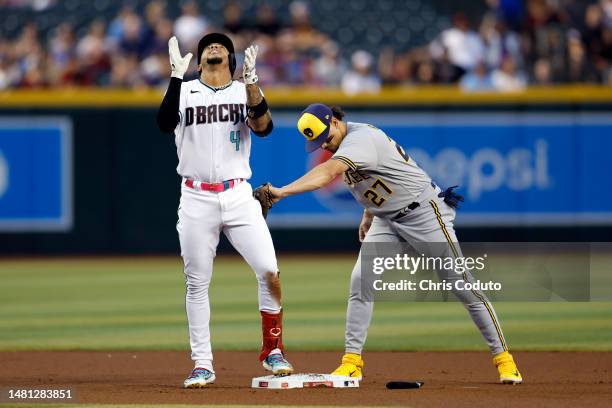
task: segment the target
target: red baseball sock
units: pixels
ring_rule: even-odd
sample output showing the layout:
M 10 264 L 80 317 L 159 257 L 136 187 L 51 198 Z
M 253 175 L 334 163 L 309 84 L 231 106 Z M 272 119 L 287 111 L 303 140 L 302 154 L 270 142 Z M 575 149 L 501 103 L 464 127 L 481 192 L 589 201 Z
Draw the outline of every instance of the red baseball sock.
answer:
M 263 361 L 271 351 L 277 348 L 281 350 L 284 354 L 284 349 L 282 341 L 282 309 L 278 314 L 274 314 L 262 311 L 260 311 L 262 319 L 262 335 L 263 337 L 262 350 L 258 360 Z

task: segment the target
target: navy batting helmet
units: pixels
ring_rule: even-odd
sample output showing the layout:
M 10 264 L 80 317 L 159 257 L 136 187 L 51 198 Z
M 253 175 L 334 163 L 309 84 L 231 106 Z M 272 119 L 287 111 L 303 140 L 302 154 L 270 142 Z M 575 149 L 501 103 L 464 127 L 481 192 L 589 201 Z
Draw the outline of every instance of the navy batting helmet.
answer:
M 221 33 L 210 33 L 201 38 L 198 44 L 197 62 L 199 67 L 201 61 L 201 57 L 202 53 L 207 46 L 213 43 L 218 43 L 222 45 L 227 49 L 229 53 L 228 58 L 230 74 L 233 77 L 236 67 L 236 61 L 233 43 L 229 37 Z

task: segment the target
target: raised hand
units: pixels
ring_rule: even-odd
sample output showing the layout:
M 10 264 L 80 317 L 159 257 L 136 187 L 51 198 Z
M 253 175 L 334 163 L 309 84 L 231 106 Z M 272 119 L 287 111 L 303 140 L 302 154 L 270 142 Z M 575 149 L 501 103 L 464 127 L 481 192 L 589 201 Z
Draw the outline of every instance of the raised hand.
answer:
M 182 58 L 179 48 L 177 38 L 173 35 L 168 42 L 170 63 L 172 72 L 171 76 L 176 78 L 183 79 L 184 74 L 187 70 L 193 53 L 189 53 Z
M 245 56 L 243 68 L 243 77 L 245 85 L 255 84 L 258 80 L 256 72 L 256 59 L 258 51 L 258 45 L 250 45 L 245 51 Z

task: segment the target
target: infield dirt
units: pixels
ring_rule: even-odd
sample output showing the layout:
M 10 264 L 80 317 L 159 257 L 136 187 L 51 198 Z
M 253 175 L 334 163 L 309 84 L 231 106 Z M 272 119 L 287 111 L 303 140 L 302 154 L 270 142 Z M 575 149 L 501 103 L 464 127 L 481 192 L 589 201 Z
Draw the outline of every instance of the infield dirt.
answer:
M 121 404 L 192 404 L 223 405 L 227 404 L 384 406 L 396 405 L 419 407 L 486 407 L 503 406 L 526 407 L 564 407 L 587 406 L 591 408 L 612 406 L 612 353 L 592 352 L 521 352 L 513 353 L 526 382 L 515 386 L 497 384 L 497 373 L 488 354 L 483 352 L 374 352 L 365 354 L 365 377 L 359 389 L 305 389 L 276 391 L 250 389 L 251 377 L 266 375 L 257 360 L 257 352 L 216 352 L 215 357 L 216 383 L 207 389 L 187 390 L 181 388 L 181 383 L 192 367 L 187 352 L 41 352 L 0 352 L 0 388 L 74 388 L 78 403 Z M 336 366 L 341 356 L 340 352 L 289 352 L 288 357 L 298 372 L 329 372 Z M 419 390 L 386 390 L 385 383 L 392 380 L 422 380 L 426 384 Z

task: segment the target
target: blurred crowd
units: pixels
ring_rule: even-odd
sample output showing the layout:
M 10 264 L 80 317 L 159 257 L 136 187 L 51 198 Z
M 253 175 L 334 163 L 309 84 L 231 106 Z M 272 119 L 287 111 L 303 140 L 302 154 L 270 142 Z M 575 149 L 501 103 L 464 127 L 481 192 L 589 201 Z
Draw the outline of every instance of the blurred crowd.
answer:
M 257 70 L 261 83 L 266 87 L 290 85 L 307 85 L 313 87 L 340 87 L 347 93 L 378 92 L 382 85 L 457 84 L 467 91 L 516 91 L 531 85 L 545 85 L 563 83 L 596 83 L 612 85 L 612 0 L 486 0 L 488 11 L 476 23 L 460 12 L 452 16 L 452 25 L 427 44 L 403 52 L 382 44 L 377 50 L 359 50 L 348 56 L 343 55 L 342 46 L 321 31 L 312 18 L 308 3 L 298 0 L 287 4 L 289 18 L 281 21 L 275 9 L 267 3 L 259 3 L 253 16 L 246 16 L 238 3 L 230 2 L 223 8 L 223 21 L 213 21 L 202 14 L 195 1 L 183 2 L 179 16 L 170 17 L 162 0 L 151 0 L 141 13 L 128 6 L 123 7 L 111 21 L 95 20 L 78 33 L 68 22 L 58 25 L 43 39 L 35 21 L 25 24 L 15 38 L 0 38 L 0 89 L 13 88 L 96 86 L 129 88 L 164 87 L 170 73 L 166 41 L 173 35 L 177 36 L 183 54 L 194 52 L 202 35 L 212 31 L 228 32 L 234 41 L 240 68 L 243 51 L 250 43 L 257 43 L 260 49 Z M 189 73 L 194 77 L 196 69 L 193 57 Z

